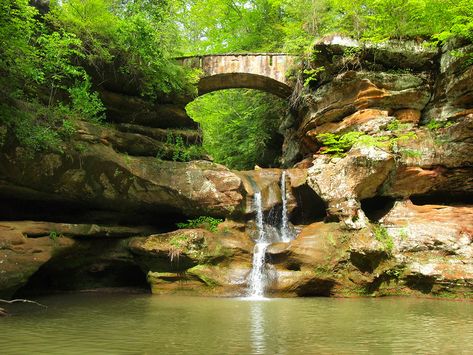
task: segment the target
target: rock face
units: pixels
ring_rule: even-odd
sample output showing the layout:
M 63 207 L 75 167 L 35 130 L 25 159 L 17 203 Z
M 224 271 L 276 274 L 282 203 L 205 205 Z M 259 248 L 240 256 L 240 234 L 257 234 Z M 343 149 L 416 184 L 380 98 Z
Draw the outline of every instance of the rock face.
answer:
M 27 283 L 30 277 L 44 264 L 52 258 L 55 253 L 62 249 L 71 245 L 72 241 L 65 238 L 61 238 L 54 242 L 50 237 L 38 238 L 27 238 L 21 231 L 11 226 L 2 225 L 0 227 L 0 298 L 6 298 L 10 297 L 22 286 Z
M 177 292 L 182 293 L 206 295 L 234 295 L 244 293 L 249 272 L 251 268 L 253 242 L 245 231 L 245 226 L 233 223 L 224 223 L 219 226 L 219 230 L 214 233 L 201 229 L 185 229 L 161 235 L 155 235 L 133 239 L 128 246 L 147 276 L 153 293 L 160 294 Z
M 392 155 L 376 147 L 362 147 L 351 149 L 349 155 L 341 159 L 332 159 L 326 155 L 314 160 L 313 166 L 308 169 L 308 179 L 309 185 L 322 199 L 328 203 L 328 214 L 340 219 L 347 228 L 359 229 L 366 226 L 366 218 L 360 207 L 360 200 L 375 196 L 379 187 L 383 184 L 394 165 L 394 159 Z
M 344 228 L 355 229 L 366 227 L 368 222 L 361 208 L 362 200 L 383 196 L 388 198 L 405 199 L 411 196 L 448 196 L 464 201 L 471 199 L 473 186 L 472 133 L 473 116 L 471 91 L 466 83 L 473 81 L 472 68 L 451 54 L 452 48 L 465 54 L 472 51 L 471 45 L 459 42 L 450 43 L 438 53 L 409 43 L 400 44 L 392 43 L 380 47 L 369 45 L 362 46 L 355 41 L 336 36 L 321 40 L 315 45 L 316 59 L 307 65 L 311 68 L 324 68 L 320 75 L 309 83 L 312 88 L 305 88 L 300 94 L 300 113 L 298 119 L 285 126 L 286 146 L 291 147 L 285 161 L 305 156 L 309 165 L 307 182 L 326 204 L 329 217 L 342 222 Z M 350 144 L 341 149 L 338 157 L 320 154 L 327 150 L 321 134 L 332 135 L 332 144 L 342 146 L 343 139 L 348 139 L 350 132 L 358 132 L 359 136 Z M 294 152 L 295 141 L 299 144 L 298 153 Z
M 125 247 L 120 247 L 127 238 L 133 236 L 152 233 L 153 229 L 149 227 L 128 227 L 27 221 L 9 221 L 0 223 L 0 298 L 8 298 L 28 283 L 28 292 L 35 289 L 45 292 L 45 290 L 61 290 L 111 286 L 105 284 L 111 280 L 103 278 L 106 267 L 112 267 L 114 276 L 106 276 L 120 279 L 117 269 L 121 268 L 129 273 L 129 267 L 137 266 L 133 264 L 131 256 Z M 95 278 L 100 281 L 94 285 L 91 280 Z
M 100 88 L 113 123 L 104 127 L 76 121 L 76 133 L 68 143 L 54 151 L 37 152 L 32 156 L 10 137 L 0 149 L 0 297 L 38 292 L 92 289 L 104 287 L 137 287 L 158 294 L 175 293 L 234 296 L 246 294 L 256 233 L 254 195 L 261 191 L 264 219 L 269 233 L 276 233 L 281 226 L 283 196 L 291 230 L 297 235 L 290 243 L 273 243 L 266 251 L 267 294 L 286 297 L 301 296 L 421 295 L 473 298 L 473 98 L 471 89 L 473 70 L 450 51 L 471 52 L 471 45 L 457 40 L 438 51 L 411 44 L 367 45 L 362 47 L 355 41 L 334 36 L 316 44 L 317 59 L 308 65 L 313 69 L 325 67 L 294 100 L 297 117 L 288 117 L 280 128 L 285 137 L 285 186 L 281 189 L 282 169 L 256 169 L 252 171 L 233 171 L 209 161 L 209 157 L 197 154 L 200 160 L 178 163 L 171 137 L 176 137 L 188 148 L 200 144 L 200 135 L 181 108 L 186 101 L 153 104 L 108 86 Z M 211 216 L 226 219 L 213 231 L 197 228 L 176 230 L 175 223 L 196 216 Z
M 20 148 L 15 147 L 2 153 L 0 159 L 1 193 L 8 196 L 40 196 L 41 200 L 78 202 L 102 208 L 114 210 L 151 210 L 190 215 L 211 215 L 224 216 L 234 212 L 242 199 L 241 180 L 237 175 L 222 166 L 204 161 L 199 161 L 187 163 L 162 161 L 149 157 L 134 157 L 119 153 L 98 137 L 85 132 L 78 143 L 81 151 L 71 150 L 63 154 L 59 153 L 38 154 L 33 158 L 24 155 L 24 151 Z

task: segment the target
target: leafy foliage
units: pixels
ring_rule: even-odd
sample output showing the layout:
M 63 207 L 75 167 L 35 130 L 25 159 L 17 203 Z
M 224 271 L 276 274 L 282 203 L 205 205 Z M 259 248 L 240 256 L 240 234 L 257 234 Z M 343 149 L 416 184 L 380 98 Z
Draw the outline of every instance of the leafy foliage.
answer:
M 86 80 L 80 83 L 75 86 L 68 89 L 72 102 L 72 107 L 79 113 L 81 117 L 89 120 L 90 121 L 99 123 L 105 119 L 105 115 L 104 114 L 105 108 L 97 93 L 91 91 L 91 84 L 87 77 Z
M 394 241 L 392 237 L 384 226 L 374 224 L 376 225 L 372 225 L 372 230 L 374 234 L 376 240 L 377 240 L 382 243 L 387 253 L 392 253 L 394 246 Z
M 73 120 L 79 118 L 98 123 L 104 120 L 104 107 L 98 95 L 93 89 L 93 83 L 88 73 L 93 73 L 95 81 L 102 81 L 106 75 L 122 75 L 145 96 L 153 97 L 164 94 L 187 94 L 195 90 L 194 83 L 197 79 L 197 72 L 179 67 L 172 59 L 179 45 L 179 33 L 174 16 L 177 1 L 168 0 L 156 2 L 144 0 L 123 1 L 119 0 L 73 0 L 51 1 L 51 11 L 43 17 L 27 0 L 4 0 L 0 6 L 0 44 L 0 93 L 4 99 L 1 109 L 0 124 L 8 125 L 10 133 L 16 136 L 18 142 L 33 151 L 55 147 L 60 150 L 60 141 L 73 135 Z
M 263 152 L 269 148 L 273 134 L 276 130 L 285 111 L 284 102 L 272 95 L 250 90 L 233 89 L 220 91 L 208 94 L 198 98 L 187 106 L 187 111 L 191 117 L 201 125 L 203 132 L 203 146 L 209 154 L 213 157 L 215 162 L 223 164 L 231 168 L 240 169 L 251 169 L 256 164 L 274 164 L 274 158 L 265 159 Z
M 339 135 L 331 133 L 325 133 L 317 135 L 317 139 L 321 142 L 324 147 L 321 151 L 322 154 L 327 154 L 337 156 L 343 156 L 358 140 L 358 139 L 365 134 L 361 132 L 350 132 L 345 134 Z
M 453 122 L 449 121 L 445 121 L 429 120 L 431 121 L 427 122 L 426 127 L 430 130 L 434 131 L 443 128 L 447 128 L 453 125 Z
M 174 135 L 172 132 L 168 132 L 166 138 L 165 145 L 157 152 L 156 157 L 157 161 L 168 159 L 173 161 L 186 162 L 198 159 L 202 159 L 202 156 L 206 153 L 202 146 L 193 144 L 189 145 L 185 143 L 183 137 L 178 135 Z
M 191 219 L 186 222 L 178 223 L 176 224 L 178 228 L 185 229 L 203 228 L 208 230 L 212 232 L 216 232 L 217 230 L 218 225 L 224 221 L 221 219 L 215 218 L 208 216 L 200 216 L 200 217 L 193 219 Z
M 407 127 L 394 121 L 388 128 L 393 131 L 388 135 L 372 136 L 362 132 L 355 131 L 342 134 L 325 133 L 317 135 L 317 139 L 322 145 L 320 152 L 322 154 L 327 154 L 342 158 L 355 144 L 360 144 L 366 146 L 372 146 L 391 149 L 397 146 L 397 142 L 417 138 L 416 133 L 406 130 Z M 418 153 L 411 152 L 411 156 L 418 156 Z M 409 155 L 408 151 L 405 155 Z
M 95 69 L 98 75 L 106 77 L 111 70 L 123 75 L 136 87 L 142 95 L 153 97 L 160 94 L 179 93 L 188 93 L 195 90 L 193 85 L 197 79 L 196 72 L 182 67 L 173 61 L 172 57 L 178 54 L 176 50 L 180 44 L 178 29 L 174 14 L 178 2 L 169 0 L 155 2 L 144 0 L 125 1 L 113 0 L 65 0 L 56 3 L 48 17 L 51 22 L 73 33 L 82 40 L 82 48 L 87 64 Z
M 284 51 L 300 53 L 311 44 L 314 39 L 329 34 L 337 33 L 364 40 L 381 41 L 388 39 L 429 39 L 442 42 L 454 36 L 458 36 L 473 39 L 473 3 L 469 0 L 355 0 L 351 1 L 339 0 L 251 0 L 243 2 L 237 2 L 230 0 L 188 0 L 183 2 L 179 11 L 184 37 L 189 39 L 184 46 L 187 54 L 250 51 Z
M 325 70 L 326 69 L 322 66 L 323 67 L 319 67 L 312 69 L 305 69 L 303 72 L 306 77 L 303 85 L 305 87 L 309 86 L 313 81 L 317 81 L 319 74 Z
M 80 50 L 82 42 L 73 34 L 60 29 L 54 30 L 38 20 L 37 10 L 29 5 L 27 0 L 7 0 L 0 5 L 0 17 L 2 24 L 0 31 L 0 40 L 2 44 L 0 51 L 0 92 L 5 100 L 0 109 L 0 124 L 6 125 L 20 144 L 32 151 L 47 149 L 62 151 L 61 139 L 71 136 L 73 127 L 71 120 L 76 115 L 86 119 L 95 120 L 99 118 L 103 107 L 96 93 L 93 93 L 89 78 L 84 68 L 75 62 L 83 56 Z

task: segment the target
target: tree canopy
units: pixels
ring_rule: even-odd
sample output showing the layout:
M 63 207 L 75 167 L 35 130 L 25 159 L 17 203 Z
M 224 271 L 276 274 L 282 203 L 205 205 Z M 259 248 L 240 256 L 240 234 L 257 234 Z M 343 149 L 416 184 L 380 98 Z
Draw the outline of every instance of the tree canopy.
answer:
M 380 41 L 391 39 L 421 39 L 434 41 L 443 41 L 453 36 L 473 37 L 473 3 L 469 0 L 355 0 L 351 1 L 339 0 L 250 0 L 246 1 L 222 0 L 184 0 L 181 6 L 180 15 L 181 27 L 186 43 L 184 49 L 188 54 L 205 53 L 251 51 L 279 51 L 298 52 L 312 42 L 315 38 L 334 33 L 344 34 L 361 40 Z
M 379 41 L 390 39 L 406 39 L 427 40 L 436 45 L 456 36 L 473 40 L 473 1 L 467 0 L 268 0 L 51 0 L 49 10 L 41 13 L 26 0 L 3 0 L 0 5 L 0 95 L 0 123 L 9 127 L 21 144 L 28 145 L 36 149 L 58 147 L 61 137 L 70 134 L 74 116 L 98 122 L 104 119 L 104 107 L 96 90 L 109 74 L 126 78 L 134 93 L 151 100 L 170 95 L 191 95 L 195 92 L 196 72 L 179 67 L 174 60 L 176 56 L 227 52 L 279 52 L 302 53 L 317 37 L 337 33 L 353 37 L 360 40 Z M 260 149 L 262 143 L 268 142 L 266 128 L 278 126 L 267 117 L 281 116 L 278 104 L 270 96 L 241 93 L 217 93 L 199 101 L 189 111 L 202 124 L 207 147 L 225 146 L 215 132 L 246 136 L 248 141 L 237 139 L 241 153 Z M 237 166 L 238 162 L 229 163 L 230 156 L 222 157 L 213 149 L 218 160 Z M 258 163 L 249 154 L 245 164 Z M 254 121 L 265 122 L 264 127 L 258 127 Z M 210 125 L 222 125 L 218 130 Z

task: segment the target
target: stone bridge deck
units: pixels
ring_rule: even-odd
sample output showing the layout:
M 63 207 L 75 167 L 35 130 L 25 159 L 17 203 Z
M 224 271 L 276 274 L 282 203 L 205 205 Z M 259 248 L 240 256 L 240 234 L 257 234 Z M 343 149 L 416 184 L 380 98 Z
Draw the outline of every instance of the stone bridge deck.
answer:
M 246 54 L 225 54 L 196 56 L 176 58 L 183 66 L 202 69 L 203 74 L 198 84 L 199 95 L 218 90 L 234 88 L 247 88 L 265 91 L 276 95 L 283 98 L 287 98 L 291 94 L 292 90 L 291 85 L 286 77 L 286 73 L 294 64 L 297 56 L 281 53 L 250 53 Z

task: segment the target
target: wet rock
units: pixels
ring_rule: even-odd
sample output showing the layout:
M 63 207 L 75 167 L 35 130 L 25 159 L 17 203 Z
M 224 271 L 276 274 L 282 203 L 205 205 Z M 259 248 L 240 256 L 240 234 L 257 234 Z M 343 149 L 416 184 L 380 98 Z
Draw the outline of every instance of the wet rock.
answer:
M 253 247 L 254 243 L 246 232 L 244 226 L 234 222 L 224 222 L 219 225 L 218 231 L 214 233 L 201 229 L 185 229 L 163 234 L 140 238 L 135 238 L 130 242 L 129 247 L 136 261 L 147 275 L 153 293 L 164 294 L 177 292 L 181 293 L 198 294 L 229 295 L 242 294 L 246 288 L 247 276 L 250 271 Z

